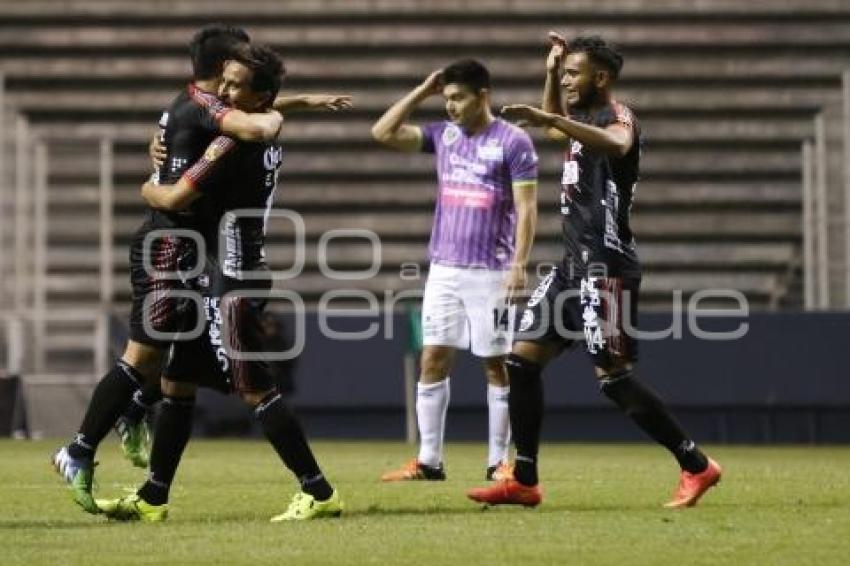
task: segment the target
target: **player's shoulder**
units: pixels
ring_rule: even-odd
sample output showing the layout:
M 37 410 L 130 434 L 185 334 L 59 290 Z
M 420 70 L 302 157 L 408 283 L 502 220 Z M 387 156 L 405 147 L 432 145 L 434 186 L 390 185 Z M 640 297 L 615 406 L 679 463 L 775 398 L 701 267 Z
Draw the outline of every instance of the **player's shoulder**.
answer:
M 606 118 L 609 123 L 621 123 L 630 126 L 634 125 L 637 120 L 635 113 L 629 106 L 613 98 L 606 108 Z
M 518 145 L 533 145 L 532 138 L 526 130 L 516 125 L 501 118 L 496 118 L 499 126 L 504 133 L 503 139 L 508 146 Z

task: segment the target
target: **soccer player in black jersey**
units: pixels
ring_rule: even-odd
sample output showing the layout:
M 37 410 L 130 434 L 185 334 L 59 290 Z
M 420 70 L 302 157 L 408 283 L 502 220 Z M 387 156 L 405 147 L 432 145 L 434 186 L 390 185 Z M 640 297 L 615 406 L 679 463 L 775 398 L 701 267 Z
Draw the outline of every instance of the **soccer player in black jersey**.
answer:
M 143 223 L 134 236 L 130 251 L 132 298 L 129 339 L 122 357 L 97 385 L 75 440 L 54 453 L 53 465 L 70 485 L 73 499 L 89 513 L 99 512 L 91 495 L 95 451 L 123 411 L 118 429 L 122 437 L 122 447 L 135 465 L 147 467 L 147 428 L 142 419 L 148 406 L 160 399 L 158 378 L 168 340 L 149 335 L 148 328 L 166 334 L 181 330 L 190 303 L 169 295 L 172 290 L 183 288 L 187 285 L 174 275 L 189 269 L 197 262 L 191 240 L 169 235 L 156 236 L 155 230 L 196 229 L 194 211 L 190 210 L 177 214 L 148 209 Z M 160 120 L 161 135 L 166 151 L 166 160 L 153 176 L 157 182 L 169 183 L 177 180 L 218 134 L 226 133 L 243 140 L 273 139 L 280 128 L 282 117 L 278 112 L 247 113 L 230 108 L 216 97 L 224 62 L 246 48 L 250 38 L 242 29 L 214 24 L 202 29 L 193 38 L 189 46 L 194 80 L 178 94 Z M 344 108 L 350 104 L 349 98 L 324 95 L 281 97 L 274 104 L 285 112 L 306 107 Z M 145 265 L 145 255 L 151 260 Z
M 194 399 L 198 384 L 235 392 L 253 408 L 264 432 L 286 466 L 296 475 L 302 487 L 286 511 L 271 520 L 301 520 L 340 515 L 343 507 L 338 494 L 324 478 L 298 422 L 282 400 L 268 361 L 229 357 L 230 352 L 261 353 L 263 341 L 261 317 L 271 283 L 264 257 L 265 218 L 271 206 L 283 150 L 277 143 L 245 143 L 223 136 L 216 138 L 203 155 L 174 185 L 145 184 L 142 193 L 154 208 L 177 211 L 197 205 L 201 230 L 207 242 L 206 284 L 200 284 L 206 312 L 206 332 L 195 340 L 175 342 L 161 380 L 165 399 L 157 424 L 148 481 L 135 494 L 116 500 L 97 500 L 103 511 L 111 518 L 156 521 L 166 519 L 169 489 L 191 431 Z M 227 102 L 248 112 L 267 108 L 279 88 L 282 64 L 275 54 L 264 47 L 252 46 L 247 56 L 238 56 L 225 67 L 222 93 Z
M 537 460 L 543 409 L 542 371 L 548 362 L 575 343 L 581 341 L 594 363 L 600 390 L 653 439 L 671 452 L 682 469 L 679 483 L 667 507 L 690 507 L 720 479 L 721 467 L 701 452 L 655 393 L 636 378 L 637 341 L 624 330 L 623 319 L 627 315 L 633 329 L 636 321 L 641 269 L 628 219 L 639 171 L 640 127 L 631 110 L 613 98 L 611 90 L 623 65 L 623 57 L 600 37 L 578 37 L 568 42 L 562 36 L 550 32 L 552 47 L 548 56 L 543 109 L 522 105 L 505 106 L 502 111 L 506 117 L 546 129 L 547 136 L 566 145 L 559 206 L 562 219 L 565 249 L 562 265 L 551 270 L 530 297 L 519 323 L 517 337 L 507 363 L 511 387 L 509 401 L 512 430 L 517 451 L 514 478 L 493 486 L 469 490 L 470 499 L 490 504 L 537 505 L 543 499 L 538 483 Z M 566 97 L 562 102 L 559 81 Z

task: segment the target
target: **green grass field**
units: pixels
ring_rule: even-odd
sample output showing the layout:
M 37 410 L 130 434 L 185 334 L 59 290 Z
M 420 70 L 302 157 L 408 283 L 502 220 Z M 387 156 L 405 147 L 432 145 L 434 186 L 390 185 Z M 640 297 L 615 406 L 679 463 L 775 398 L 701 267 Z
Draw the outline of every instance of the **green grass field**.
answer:
M 662 450 L 648 445 L 545 445 L 542 453 L 545 500 L 540 508 L 482 508 L 465 499 L 465 488 L 482 483 L 484 445 L 454 444 L 447 448 L 447 482 L 382 484 L 375 479 L 386 467 L 401 463 L 412 451 L 398 443 L 315 443 L 316 451 L 328 476 L 340 489 L 348 509 L 342 519 L 299 524 L 269 524 L 267 518 L 283 510 L 296 487 L 267 444 L 257 441 L 197 441 L 190 444 L 172 492 L 170 518 L 165 524 L 117 524 L 83 513 L 74 505 L 47 460 L 57 442 L 0 442 L 0 564 L 260 564 L 488 564 L 715 564 L 847 564 L 850 547 L 850 447 L 715 447 L 710 452 L 725 466 L 724 480 L 693 510 L 671 511 L 660 508 L 677 480 L 673 461 Z M 121 460 L 115 443 L 102 446 L 97 476 L 100 495 L 120 494 L 124 487 L 138 484 L 145 474 Z

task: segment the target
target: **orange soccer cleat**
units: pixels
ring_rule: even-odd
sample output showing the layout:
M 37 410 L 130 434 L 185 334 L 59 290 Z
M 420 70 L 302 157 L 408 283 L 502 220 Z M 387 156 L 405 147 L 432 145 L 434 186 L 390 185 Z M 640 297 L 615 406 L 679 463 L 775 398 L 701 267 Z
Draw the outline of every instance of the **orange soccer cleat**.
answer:
M 524 485 L 513 479 L 509 479 L 496 482 L 490 486 L 470 489 L 466 494 L 471 500 L 489 505 L 514 504 L 530 507 L 534 507 L 541 503 L 542 499 L 542 491 L 539 485 L 531 486 Z
M 693 474 L 683 470 L 681 474 L 679 483 L 673 495 L 673 499 L 664 505 L 664 507 L 671 508 L 677 508 L 690 507 L 694 506 L 707 490 L 717 484 L 720 480 L 722 473 L 722 469 L 719 464 L 710 458 L 708 458 L 708 468 L 702 472 L 697 474 Z
M 400 481 L 411 481 L 420 480 L 441 481 L 447 479 L 442 465 L 434 467 L 423 464 L 414 458 L 406 463 L 402 468 L 385 473 L 381 477 L 381 481 L 387 482 Z

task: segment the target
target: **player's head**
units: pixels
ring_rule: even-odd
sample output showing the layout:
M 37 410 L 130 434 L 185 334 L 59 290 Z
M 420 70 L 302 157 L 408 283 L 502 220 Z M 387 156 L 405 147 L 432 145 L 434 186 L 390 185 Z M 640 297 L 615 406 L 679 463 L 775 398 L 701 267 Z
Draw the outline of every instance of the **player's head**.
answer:
M 194 80 L 207 80 L 218 79 L 221 75 L 225 62 L 233 57 L 236 51 L 250 42 L 250 36 L 241 28 L 218 24 L 204 27 L 194 35 L 189 44 L 189 48 Z
M 567 55 L 564 62 L 564 73 L 561 84 L 565 92 L 567 104 L 572 107 L 585 107 L 591 105 L 600 100 L 600 95 L 606 95 L 618 77 L 623 65 L 623 58 L 616 48 L 598 36 L 581 36 L 573 39 L 567 45 Z
M 227 62 L 225 66 L 219 91 L 219 96 L 227 103 L 241 110 L 252 112 L 264 110 L 268 108 L 278 94 L 285 71 L 282 60 L 269 48 L 253 44 L 249 49 L 242 50 L 231 60 Z
M 480 62 L 470 59 L 455 62 L 442 70 L 443 93 L 447 113 L 452 121 L 461 126 L 472 126 L 481 122 L 485 114 L 489 109 L 489 94 L 491 86 L 489 71 Z

